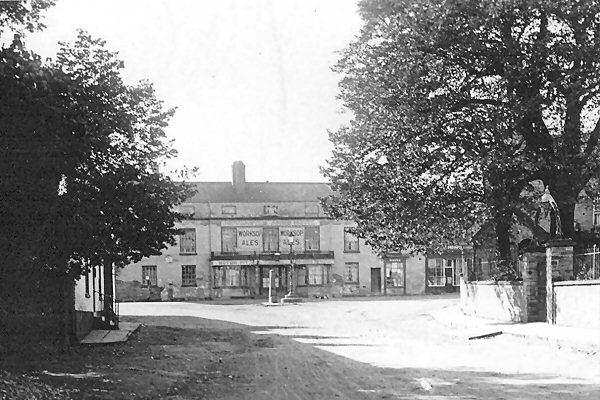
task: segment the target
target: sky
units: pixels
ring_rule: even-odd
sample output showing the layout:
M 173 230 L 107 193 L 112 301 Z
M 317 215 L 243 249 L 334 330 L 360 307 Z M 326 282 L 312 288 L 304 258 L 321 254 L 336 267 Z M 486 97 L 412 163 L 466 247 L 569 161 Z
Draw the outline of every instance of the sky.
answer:
M 231 181 L 231 164 L 238 159 L 245 162 L 247 181 L 296 182 L 325 182 L 318 169 L 329 157 L 332 148 L 327 134 L 352 118 L 336 98 L 340 76 L 332 71 L 341 50 L 359 34 L 362 23 L 357 13 L 356 0 L 96 0 L 57 0 L 57 4 L 46 12 L 44 22 L 48 26 L 45 30 L 28 38 L 28 47 L 45 57 L 54 57 L 60 41 L 74 41 L 78 27 L 105 40 L 109 49 L 117 52 L 126 65 L 123 74 L 126 82 L 133 84 L 141 79 L 150 79 L 166 107 L 178 107 L 166 131 L 178 152 L 178 158 L 169 163 L 165 172 L 186 166 L 199 168 L 195 181 Z

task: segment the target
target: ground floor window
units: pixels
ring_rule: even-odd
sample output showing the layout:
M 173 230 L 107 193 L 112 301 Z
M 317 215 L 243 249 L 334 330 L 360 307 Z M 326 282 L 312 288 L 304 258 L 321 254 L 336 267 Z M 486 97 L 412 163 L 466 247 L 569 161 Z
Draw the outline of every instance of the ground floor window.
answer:
M 450 285 L 457 286 L 459 285 L 460 267 L 460 259 L 451 259 L 438 258 L 428 260 L 428 286 L 441 286 Z
M 404 274 L 405 266 L 404 262 L 400 261 L 394 261 L 388 263 L 386 267 L 386 287 L 404 287 Z
M 155 265 L 146 265 L 142 266 L 142 286 L 157 286 L 157 266 Z
M 344 282 L 346 283 L 355 284 L 359 283 L 359 276 L 358 278 L 359 270 L 359 263 L 357 262 L 346 262 L 345 264 L 344 277 Z
M 214 287 L 243 287 L 248 286 L 248 268 L 241 266 L 220 266 L 218 267 L 214 267 Z
M 330 265 L 310 265 L 306 266 L 302 265 L 303 266 L 295 266 L 294 273 L 296 277 L 296 285 L 312 285 L 316 286 L 325 285 L 329 284 L 329 273 Z
M 183 265 L 182 268 L 182 286 L 196 286 L 196 266 L 194 265 Z

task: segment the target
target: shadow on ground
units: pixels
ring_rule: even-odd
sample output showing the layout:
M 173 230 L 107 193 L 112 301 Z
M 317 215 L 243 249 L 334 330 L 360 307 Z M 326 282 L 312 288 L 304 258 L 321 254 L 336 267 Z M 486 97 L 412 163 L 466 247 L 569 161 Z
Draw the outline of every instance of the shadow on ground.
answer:
M 281 336 L 263 332 L 270 327 L 251 327 L 228 322 L 191 317 L 124 317 L 126 322 L 138 322 L 143 324 L 127 343 L 111 345 L 79 346 L 69 353 L 24 351 L 2 354 L 0 369 L 6 372 L 0 376 L 0 396 L 3 383 L 11 384 L 9 378 L 23 374 L 28 383 L 35 382 L 59 389 L 55 399 L 261 399 L 389 399 L 540 399 L 544 398 L 597 399 L 600 385 L 551 383 L 557 377 L 539 374 L 509 375 L 477 371 L 407 368 L 398 369 L 380 368 L 339 356 L 310 344 L 300 343 L 291 336 Z M 309 335 L 309 339 L 334 339 L 326 336 Z M 251 332 L 261 330 L 260 335 Z M 344 346 L 353 346 L 351 341 Z

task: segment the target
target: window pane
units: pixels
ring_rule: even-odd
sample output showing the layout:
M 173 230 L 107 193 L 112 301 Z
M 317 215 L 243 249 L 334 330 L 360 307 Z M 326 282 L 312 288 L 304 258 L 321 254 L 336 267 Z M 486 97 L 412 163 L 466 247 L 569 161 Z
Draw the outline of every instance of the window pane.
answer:
M 320 226 L 310 226 L 305 228 L 305 250 L 310 251 L 318 251 L 320 248 Z
M 194 265 L 183 265 L 182 268 L 182 286 L 196 286 L 196 266 Z
M 278 251 L 279 233 L 279 228 L 264 228 L 263 235 L 264 251 L 269 252 L 274 252 Z
M 346 283 L 358 283 L 359 281 L 358 275 L 359 271 L 359 263 L 355 262 L 347 262 L 349 263 L 345 263 L 345 274 L 344 279 Z
M 145 287 L 149 284 L 151 286 L 157 286 L 157 266 L 153 265 L 154 266 L 142 266 L 142 283 Z
M 392 262 L 388 264 L 387 275 L 388 273 L 386 284 L 392 287 L 404 287 L 404 262 Z
M 180 235 L 180 253 L 187 254 L 196 252 L 196 237 L 195 228 L 189 229 L 183 229 L 184 232 Z
M 311 285 L 322 285 L 328 281 L 327 272 L 326 267 L 322 265 L 309 265 L 308 268 L 309 281 L 308 284 Z
M 359 251 L 358 244 L 358 238 L 351 232 L 349 228 L 345 228 L 344 231 L 344 251 L 347 252 L 357 252 Z
M 236 252 L 236 228 L 222 228 L 222 252 Z

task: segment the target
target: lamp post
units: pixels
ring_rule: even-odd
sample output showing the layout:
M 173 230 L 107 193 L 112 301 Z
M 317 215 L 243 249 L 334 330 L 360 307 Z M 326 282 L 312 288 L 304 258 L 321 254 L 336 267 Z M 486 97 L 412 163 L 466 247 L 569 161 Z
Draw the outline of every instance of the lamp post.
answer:
M 295 293 L 294 292 L 294 269 L 293 250 L 294 236 L 291 232 L 288 236 L 288 243 L 290 247 L 290 284 L 289 282 L 290 289 L 288 295 L 288 297 L 294 297 Z

